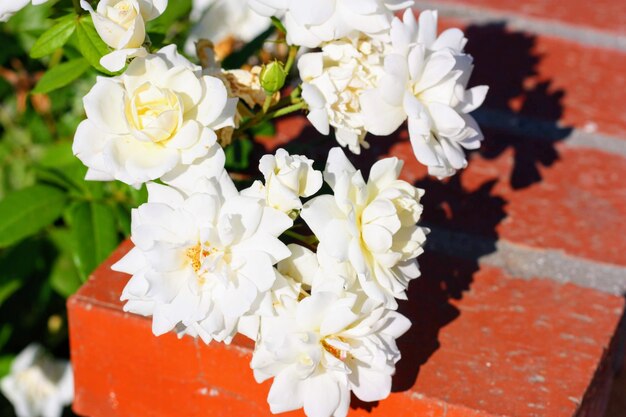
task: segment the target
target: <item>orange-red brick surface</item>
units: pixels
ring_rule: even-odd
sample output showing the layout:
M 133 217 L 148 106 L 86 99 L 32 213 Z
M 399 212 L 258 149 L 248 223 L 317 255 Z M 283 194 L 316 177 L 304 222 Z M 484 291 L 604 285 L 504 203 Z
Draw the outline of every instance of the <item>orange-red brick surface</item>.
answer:
M 624 299 L 588 289 L 541 280 L 530 281 L 514 279 L 494 268 L 485 267 L 474 273 L 471 289 L 459 302 L 450 297 L 437 279 L 424 278 L 411 287 L 411 302 L 402 306 L 403 312 L 413 319 L 415 325 L 400 341 L 403 354 L 390 398 L 375 404 L 354 403 L 350 416 L 468 417 L 473 416 L 544 416 L 548 417 L 595 416 L 593 409 L 603 409 L 612 376 L 612 361 L 618 342 L 614 337 L 624 309 Z M 71 344 L 76 388 L 74 410 L 79 414 L 92 417 L 269 416 L 266 400 L 269 383 L 258 385 L 254 380 L 249 365 L 251 343 L 241 338 L 229 346 L 215 343 L 208 346 L 188 336 L 179 341 L 173 333 L 157 338 L 152 335 L 149 319 L 124 313 L 118 298 L 129 276 L 110 271 L 109 266 L 131 247 L 126 242 L 69 302 Z M 434 277 L 441 262 L 428 256 L 423 266 L 427 274 Z M 460 269 L 472 266 L 447 258 L 446 263 Z
M 474 6 L 501 12 L 542 19 L 554 22 L 570 24 L 582 27 L 587 27 L 622 35 L 626 33 L 626 9 L 622 2 L 613 0 L 597 0 L 593 1 L 583 0 L 528 0 L 524 1 L 512 0 L 437 0 L 443 5 L 449 5 L 461 7 Z

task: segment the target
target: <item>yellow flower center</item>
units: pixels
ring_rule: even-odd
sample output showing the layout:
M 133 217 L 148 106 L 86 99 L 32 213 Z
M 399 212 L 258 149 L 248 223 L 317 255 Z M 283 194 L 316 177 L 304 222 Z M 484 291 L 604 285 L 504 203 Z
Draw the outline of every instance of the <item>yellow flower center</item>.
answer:
M 174 92 L 168 89 L 161 89 L 148 81 L 135 90 L 131 98 L 127 101 L 125 110 L 127 119 L 134 130 L 140 133 L 142 140 L 149 141 L 155 143 L 162 143 L 167 141 L 175 135 L 181 126 L 183 115 L 182 106 L 178 97 Z
M 106 10 L 106 16 L 112 21 L 123 27 L 125 29 L 129 29 L 137 16 L 137 12 L 133 6 L 130 2 L 126 0 L 122 0 L 112 6 L 108 6 Z
M 205 244 L 199 243 L 187 249 L 186 256 L 192 267 L 196 273 L 200 271 L 203 265 L 205 259 L 209 256 L 217 252 L 218 249 L 209 246 Z
M 344 350 L 342 350 L 330 344 L 327 340 L 329 338 L 325 338 L 321 340 L 321 344 L 324 349 L 325 350 L 340 361 L 344 361 L 346 360 L 348 356 L 348 352 Z M 339 337 L 337 339 L 342 342 L 345 343 L 343 339 Z

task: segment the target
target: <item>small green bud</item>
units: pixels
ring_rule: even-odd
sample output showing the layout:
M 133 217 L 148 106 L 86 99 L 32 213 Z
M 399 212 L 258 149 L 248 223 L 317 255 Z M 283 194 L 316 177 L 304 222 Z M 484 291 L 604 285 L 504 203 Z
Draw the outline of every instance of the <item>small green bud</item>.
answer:
M 281 90 L 285 84 L 286 79 L 288 74 L 285 70 L 283 63 L 278 61 L 274 61 L 267 65 L 264 65 L 260 74 L 260 82 L 262 87 L 269 96 Z

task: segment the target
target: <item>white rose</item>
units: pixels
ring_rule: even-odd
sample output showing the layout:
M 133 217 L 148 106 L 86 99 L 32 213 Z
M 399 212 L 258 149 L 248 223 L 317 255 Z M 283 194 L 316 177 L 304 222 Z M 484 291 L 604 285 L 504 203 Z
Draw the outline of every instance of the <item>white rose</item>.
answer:
M 145 23 L 161 15 L 166 9 L 169 0 L 100 0 L 95 11 L 86 0 L 81 0 L 81 7 L 91 14 L 96 30 L 104 42 L 112 48 L 116 50 L 102 58 L 101 64 L 111 71 L 117 71 L 123 68 L 128 57 L 142 56 L 146 54 L 142 47 L 146 36 Z
M 316 193 L 322 186 L 322 173 L 313 169 L 313 161 L 303 156 L 297 155 L 290 155 L 283 149 L 278 149 L 275 155 L 265 155 L 260 159 L 259 169 L 264 176 L 265 184 L 257 183 L 242 193 L 264 199 L 269 206 L 286 213 L 303 208 L 299 197 L 309 197 Z
M 389 395 L 396 362 L 400 359 L 400 353 L 396 345 L 396 339 L 410 327 L 410 321 L 398 313 L 376 305 L 353 294 L 338 295 L 331 292 L 317 292 L 299 302 L 286 299 L 287 304 L 276 317 L 263 317 L 261 321 L 260 334 L 251 363 L 255 377 L 260 382 L 275 377 L 268 395 L 268 402 L 273 413 L 279 413 L 303 408 L 308 417 L 343 417 L 348 414 L 351 390 L 362 401 L 377 401 L 385 398 Z
M 230 38 L 247 43 L 251 41 L 270 27 L 271 22 L 268 17 L 260 15 L 247 7 L 247 0 L 194 0 L 191 18 L 196 22 L 192 28 L 186 43 L 185 50 L 192 54 L 195 50 L 195 42 L 199 39 L 207 39 L 217 44 Z
M 391 35 L 393 51 L 385 57 L 385 74 L 381 79 L 378 87 L 361 95 L 361 106 L 366 130 L 377 135 L 390 135 L 407 119 L 410 138 L 416 158 L 429 168 L 430 173 L 439 177 L 449 176 L 467 165 L 463 149 L 477 149 L 483 136 L 475 120 L 468 114 L 482 104 L 489 87 L 483 86 L 466 89 L 473 67 L 471 57 L 462 51 L 467 40 L 459 29 L 448 29 L 437 37 L 437 12 L 425 11 L 420 14 L 418 26 L 412 11 L 408 10 L 404 15 L 403 21 L 394 19 Z
M 257 200 L 236 195 L 225 198 L 217 181 L 212 180 L 212 189 L 186 197 L 173 188 L 153 183 L 148 184 L 149 202 L 132 211 L 132 228 L 131 239 L 136 246 L 112 268 L 133 275 L 123 291 L 121 299 L 129 301 L 123 306 L 126 311 L 153 317 L 152 327 L 154 335 L 161 335 L 176 328 L 179 333 L 199 336 L 208 344 L 212 339 L 229 343 L 237 331 L 240 318 L 254 313 L 260 301 L 276 283 L 276 272 L 273 265 L 290 255 L 289 249 L 277 238 L 293 224 L 286 215 L 265 206 Z
M 5 397 L 13 404 L 17 417 L 61 417 L 64 407 L 71 404 L 74 395 L 73 384 L 73 376 L 70 364 L 66 361 L 56 360 L 50 357 L 39 344 L 30 344 L 13 361 L 9 374 L 0 380 L 0 389 Z
M 135 59 L 121 76 L 110 78 L 98 78 L 96 84 L 83 100 L 88 118 L 79 125 L 74 140 L 73 151 L 88 168 L 87 180 L 109 180 L 116 179 L 136 187 L 148 181 L 159 178 L 181 166 L 189 166 L 199 159 L 215 153 L 216 139 L 215 129 L 233 125 L 237 99 L 229 98 L 226 87 L 220 78 L 203 75 L 201 69 L 177 53 L 173 44 L 148 57 Z
M 258 13 L 265 16 L 282 16 L 287 30 L 287 40 L 289 44 L 316 48 L 324 42 L 339 39 L 358 32 L 371 36 L 384 36 L 389 29 L 393 16 L 393 12 L 412 5 L 414 0 L 365 0 L 353 1 L 331 0 L 249 0 L 250 7 Z
M 324 178 L 334 191 L 334 195 L 322 195 L 307 202 L 300 215 L 319 239 L 318 256 L 322 253 L 340 262 L 348 262 L 355 271 L 362 289 L 368 296 L 390 308 L 398 308 L 395 298 L 406 299 L 405 291 L 410 281 L 420 275 L 416 257 L 423 252 L 426 230 L 416 225 L 422 213 L 420 198 L 424 192 L 398 179 L 403 163 L 396 158 L 383 159 L 372 165 L 368 183 L 364 181 L 362 174 L 352 166 L 340 148 L 333 148 L 329 154 Z
M 354 153 L 359 154 L 362 147 L 370 147 L 365 140 L 366 132 L 360 106 L 360 95 L 364 92 L 376 87 L 380 78 L 384 73 L 383 63 L 385 51 L 388 47 L 385 43 L 362 36 L 357 38 L 347 38 L 323 44 L 321 52 L 308 53 L 302 56 L 298 63 L 300 76 L 304 83 L 302 95 L 309 107 L 308 118 L 320 133 L 329 135 L 329 125 L 335 128 L 335 136 L 340 145 L 347 147 Z
M 5 22 L 9 20 L 13 15 L 28 5 L 32 1 L 30 0 L 6 0 L 1 2 L 0 7 L 0 22 Z M 32 0 L 33 5 L 39 5 L 47 2 L 49 0 Z
M 224 168 L 225 160 L 225 155 L 223 150 L 219 145 L 214 145 L 210 149 L 207 155 L 194 161 L 192 165 L 179 165 L 172 170 L 161 177 L 162 182 L 175 188 L 186 196 L 190 196 L 196 193 L 207 193 L 213 190 L 215 180 L 219 185 L 223 198 L 227 198 L 238 195 L 239 193 L 228 173 Z

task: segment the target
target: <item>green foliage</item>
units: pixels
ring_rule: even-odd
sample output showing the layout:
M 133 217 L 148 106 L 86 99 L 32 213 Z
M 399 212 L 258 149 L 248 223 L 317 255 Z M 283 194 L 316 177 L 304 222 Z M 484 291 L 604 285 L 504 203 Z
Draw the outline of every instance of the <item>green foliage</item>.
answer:
M 192 8 L 192 0 L 177 0 L 169 3 L 167 9 L 161 16 L 147 24 L 147 29 L 148 33 L 160 34 L 165 35 L 169 32 L 177 29 L 176 26 L 181 24 L 189 14 Z
M 5 23 L 0 23 L 0 116 L 0 378 L 8 372 L 15 355 L 31 342 L 42 343 L 57 356 L 68 356 L 67 298 L 74 294 L 90 275 L 130 233 L 130 212 L 148 199 L 146 189 L 135 190 L 121 183 L 85 181 L 86 168 L 72 153 L 73 134 L 85 116 L 82 99 L 93 86 L 97 75 L 116 76 L 100 65 L 101 58 L 112 51 L 98 35 L 90 15 L 78 9 L 74 0 L 51 0 L 39 6 L 28 5 Z M 153 51 L 169 44 L 183 45 L 191 27 L 189 16 L 193 0 L 170 0 L 165 13 L 147 24 L 146 47 Z M 249 164 L 255 145 L 249 137 L 241 136 L 225 149 L 228 169 L 235 171 L 257 170 Z M 225 69 L 238 68 L 251 60 L 277 28 L 271 27 L 254 40 L 228 57 L 223 65 Z M 246 134 L 268 136 L 274 135 L 274 126 L 268 119 L 255 120 L 247 126 Z M 269 90 L 274 91 L 283 87 L 287 73 L 282 64 L 275 64 L 274 74 L 264 82 Z M 11 416 L 13 412 L 11 405 L 0 394 L 0 416 Z
M 52 68 L 44 74 L 35 87 L 32 93 L 48 93 L 63 87 L 74 81 L 87 71 L 90 66 L 89 62 L 82 58 L 78 58 L 61 64 Z
M 111 51 L 97 34 L 88 13 L 76 14 L 71 0 L 56 0 L 37 6 L 29 5 L 15 15 L 6 23 L 0 23 L 0 66 L 3 70 L 0 74 L 0 378 L 9 371 L 12 360 L 28 343 L 41 342 L 57 356 L 68 356 L 66 302 L 94 270 L 130 232 L 130 210 L 146 201 L 146 189 L 135 190 L 123 184 L 85 181 L 86 168 L 72 153 L 72 142 L 77 126 L 85 117 L 82 100 L 93 85 L 97 74 L 112 75 L 99 65 L 100 57 Z M 192 1 L 186 0 L 180 4 L 171 0 L 172 10 L 160 22 L 165 28 L 189 10 Z M 0 395 L 0 416 L 13 416 L 13 407 Z M 21 77 L 18 84 L 4 73 Z
M 78 41 L 78 46 L 81 53 L 86 60 L 97 70 L 108 75 L 114 74 L 107 70 L 100 64 L 100 60 L 102 57 L 110 52 L 108 47 L 100 37 L 96 30 L 90 15 L 84 15 L 76 20 L 76 33 Z
M 251 140 L 245 137 L 243 137 L 233 142 L 232 144 L 225 148 L 226 161 L 225 165 L 228 170 L 241 171 L 248 169 L 250 165 L 250 157 L 253 151 L 254 146 Z
M 10 194 L 0 203 L 0 247 L 6 247 L 34 234 L 60 217 L 65 207 L 67 199 L 64 193 L 60 189 L 45 185 L 35 185 Z
M 75 17 L 72 13 L 59 20 L 57 24 L 52 27 L 42 34 L 40 38 L 35 42 L 31 49 L 29 54 L 31 58 L 41 58 L 51 54 L 66 43 L 74 32 L 76 27 Z
M 10 355 L 2 355 L 4 356 L 0 356 L 0 378 L 5 375 L 9 373 L 12 362 L 14 358 L 14 356 Z
M 75 263 L 83 280 L 108 256 L 119 243 L 115 211 L 109 206 L 103 203 L 95 202 L 82 202 L 77 204 L 68 212 L 71 229 L 71 238 Z

